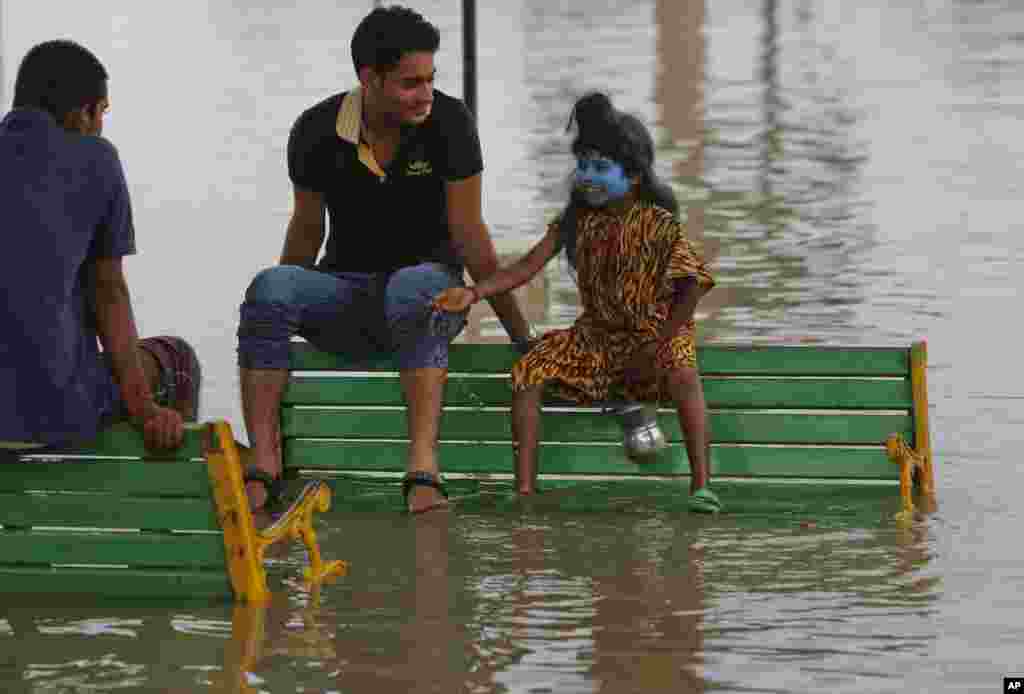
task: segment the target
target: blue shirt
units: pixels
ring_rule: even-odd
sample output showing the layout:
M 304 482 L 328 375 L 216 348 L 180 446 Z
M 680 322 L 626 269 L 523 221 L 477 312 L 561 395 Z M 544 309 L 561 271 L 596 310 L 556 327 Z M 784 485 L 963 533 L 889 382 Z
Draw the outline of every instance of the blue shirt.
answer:
M 128 190 L 116 148 L 102 138 L 73 134 L 61 128 L 49 113 L 31 109 L 15 109 L 0 122 L 0 382 L 0 441 L 29 441 L 57 444 L 95 435 L 102 416 L 111 411 L 116 394 L 109 371 L 100 357 L 94 318 L 87 304 L 83 281 L 85 269 L 97 258 L 112 258 L 135 253 L 134 232 Z

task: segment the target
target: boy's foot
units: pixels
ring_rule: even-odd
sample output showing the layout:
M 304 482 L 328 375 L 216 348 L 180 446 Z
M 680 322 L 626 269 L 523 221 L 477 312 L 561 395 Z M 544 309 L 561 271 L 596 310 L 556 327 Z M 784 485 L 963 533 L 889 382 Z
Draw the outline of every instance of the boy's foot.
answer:
M 689 511 L 699 513 L 718 513 L 722 511 L 722 506 L 721 502 L 715 493 L 705 486 L 700 488 L 688 498 L 687 506 Z

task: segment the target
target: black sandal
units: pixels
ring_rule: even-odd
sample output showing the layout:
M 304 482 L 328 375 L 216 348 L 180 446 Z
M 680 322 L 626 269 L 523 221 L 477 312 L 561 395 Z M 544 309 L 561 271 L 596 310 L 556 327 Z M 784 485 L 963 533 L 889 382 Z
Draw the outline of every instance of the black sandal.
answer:
M 408 496 L 414 486 L 424 486 L 432 488 L 436 490 L 447 500 L 448 494 L 444 483 L 438 475 L 423 471 L 418 471 L 406 474 L 402 481 L 402 493 L 406 511 L 410 513 L 421 513 L 439 508 L 447 505 L 447 501 L 433 504 L 417 511 L 408 511 Z
M 244 483 L 253 482 L 258 482 L 264 485 L 266 496 L 262 509 L 266 509 L 275 505 L 280 499 L 284 484 L 283 480 L 279 477 L 275 477 L 254 465 L 249 465 L 245 469 L 243 478 Z

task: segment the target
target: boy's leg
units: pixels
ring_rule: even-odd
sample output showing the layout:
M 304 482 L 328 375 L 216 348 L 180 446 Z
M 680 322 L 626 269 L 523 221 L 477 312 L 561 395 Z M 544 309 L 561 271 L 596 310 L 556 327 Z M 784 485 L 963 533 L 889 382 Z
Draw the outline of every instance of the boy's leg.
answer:
M 691 469 L 691 493 L 707 485 L 710 476 L 709 463 L 710 437 L 708 431 L 706 408 L 700 376 L 696 368 L 678 367 L 667 371 L 664 376 L 668 390 L 676 406 L 681 429 L 684 435 L 686 447 Z
M 538 444 L 540 435 L 541 404 L 544 388 L 544 384 L 533 386 L 514 392 L 512 402 L 512 429 L 515 451 L 515 483 L 518 494 L 531 494 L 536 492 Z
M 445 266 L 434 263 L 426 263 L 398 270 L 388 279 L 384 292 L 387 335 L 398 363 L 403 394 L 407 405 L 407 425 L 410 442 L 407 473 L 424 472 L 437 478 L 439 467 L 436 454 L 444 388 L 447 378 L 449 344 L 465 326 L 465 315 L 435 313 L 432 308 L 433 298 L 446 289 L 463 284 L 462 279 Z M 438 489 L 416 484 L 411 489 L 407 502 L 409 511 L 419 512 L 444 503 L 444 498 Z
M 367 303 L 369 280 L 367 275 L 339 276 L 295 266 L 273 266 L 260 272 L 250 284 L 241 307 L 238 334 L 238 356 L 243 413 L 250 442 L 252 464 L 272 477 L 280 477 L 282 467 L 279 407 L 289 374 L 291 336 L 297 335 L 325 337 L 315 343 L 322 349 L 325 342 L 338 349 L 344 347 L 344 335 L 337 328 L 350 324 L 349 317 L 354 313 L 352 325 L 357 325 Z M 261 508 L 266 500 L 266 487 L 261 483 L 249 482 L 247 490 L 252 508 Z M 362 333 L 355 330 L 348 334 L 358 339 Z

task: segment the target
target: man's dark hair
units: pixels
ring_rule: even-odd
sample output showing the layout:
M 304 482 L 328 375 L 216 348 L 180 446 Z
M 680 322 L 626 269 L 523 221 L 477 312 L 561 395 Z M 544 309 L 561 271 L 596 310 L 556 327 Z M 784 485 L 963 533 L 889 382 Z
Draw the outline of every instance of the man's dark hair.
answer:
M 108 74 L 103 65 L 92 52 L 75 42 L 61 39 L 41 43 L 32 48 L 22 60 L 16 77 L 13 108 L 36 108 L 49 112 L 60 123 L 69 112 L 80 108 L 93 106 L 106 97 Z
M 440 42 L 440 34 L 437 28 L 414 10 L 401 6 L 377 7 L 361 21 L 354 32 L 351 43 L 352 58 L 357 75 L 363 67 L 369 66 L 380 72 L 385 72 L 394 68 L 406 53 L 425 52 L 436 53 Z

